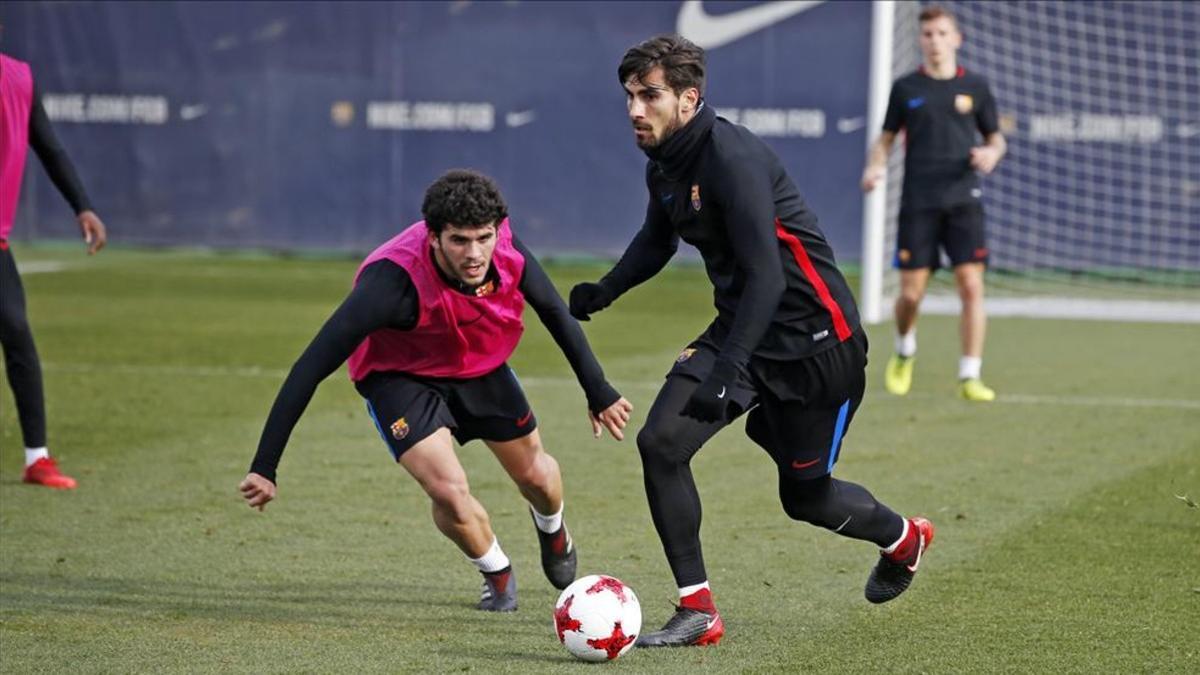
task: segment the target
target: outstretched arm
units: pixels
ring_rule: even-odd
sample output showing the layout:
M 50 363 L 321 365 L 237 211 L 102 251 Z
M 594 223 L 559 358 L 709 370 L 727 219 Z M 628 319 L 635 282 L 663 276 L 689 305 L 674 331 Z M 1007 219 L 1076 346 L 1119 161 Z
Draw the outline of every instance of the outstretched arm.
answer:
M 567 359 L 585 393 L 594 435 L 599 437 L 602 428 L 607 428 L 617 441 L 623 439 L 623 429 L 628 421 L 632 407 L 608 382 L 578 323 L 570 317 L 566 306 L 545 271 L 533 255 L 515 236 L 514 245 L 525 258 L 525 266 L 520 289 Z
M 678 237 L 661 205 L 651 196 L 643 226 L 634 238 L 614 268 L 597 283 L 582 283 L 575 286 L 570 293 L 570 314 L 581 321 L 589 320 L 589 315 L 605 308 L 626 291 L 654 276 L 666 265 L 678 248 Z
M 241 488 L 250 505 L 261 509 L 273 497 L 276 472 L 282 454 L 292 431 L 311 399 L 318 384 L 339 367 L 372 331 L 387 326 L 405 328 L 415 324 L 418 311 L 417 295 L 409 277 L 403 269 L 388 261 L 379 261 L 365 269 L 354 289 L 329 318 L 292 368 L 275 400 L 261 435 L 259 445 L 248 475 Z M 270 495 L 264 500 L 262 482 L 254 475 L 270 483 Z

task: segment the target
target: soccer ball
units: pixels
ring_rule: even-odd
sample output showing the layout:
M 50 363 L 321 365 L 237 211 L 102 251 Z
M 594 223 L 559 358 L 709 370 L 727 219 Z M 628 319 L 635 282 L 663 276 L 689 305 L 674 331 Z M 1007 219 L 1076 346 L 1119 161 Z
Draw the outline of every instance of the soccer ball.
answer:
M 616 659 L 632 648 L 640 632 L 642 618 L 639 600 L 632 590 L 616 578 L 603 575 L 589 575 L 576 580 L 561 593 L 556 603 L 554 615 L 554 624 L 557 637 L 572 655 L 583 660 L 596 662 Z

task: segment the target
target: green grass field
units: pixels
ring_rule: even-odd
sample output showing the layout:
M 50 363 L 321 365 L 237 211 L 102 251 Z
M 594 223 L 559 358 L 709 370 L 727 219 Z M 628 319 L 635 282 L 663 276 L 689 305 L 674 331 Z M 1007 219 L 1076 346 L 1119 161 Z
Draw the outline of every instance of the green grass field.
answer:
M 263 420 L 286 371 L 348 287 L 354 262 L 111 250 L 89 260 L 73 249 L 17 247 L 18 261 L 41 271 L 24 277 L 45 370 L 52 450 L 81 488 L 64 494 L 21 484 L 22 446 L 8 386 L 0 393 L 0 672 L 542 672 L 595 667 L 574 662 L 551 634 L 551 610 L 557 594 L 541 576 L 534 534 L 522 500 L 481 443 L 464 447 L 460 456 L 519 575 L 521 610 L 510 616 L 474 611 L 479 576 L 432 526 L 424 494 L 390 458 L 343 372 L 321 386 L 283 458 L 278 499 L 262 514 L 243 506 L 236 490 L 254 452 Z M 788 520 L 776 502 L 773 465 L 735 423 L 700 454 L 693 465 L 706 508 L 703 532 L 711 582 L 728 631 L 718 648 L 633 653 L 606 667 L 629 672 L 1080 672 L 1198 672 L 1200 662 L 1200 512 L 1176 496 L 1200 500 L 1200 334 L 1196 326 L 1004 319 L 991 322 L 985 377 L 1002 395 L 994 405 L 969 404 L 955 398 L 956 320 L 929 316 L 923 322 L 915 391 L 903 400 L 884 394 L 878 381 L 891 342 L 889 325 L 872 327 L 871 388 L 847 438 L 836 475 L 862 483 L 898 511 L 929 516 L 938 526 L 937 541 L 908 594 L 885 606 L 868 605 L 861 589 L 876 556 L 871 546 Z M 580 549 L 580 572 L 617 575 L 638 591 L 649 629 L 667 619 L 676 594 L 645 505 L 635 445 L 591 439 L 581 393 L 549 336 L 531 314 L 527 336 L 513 360 L 539 418 L 544 439 L 565 470 L 568 518 Z M 698 268 L 670 269 L 585 326 L 610 378 L 636 406 L 635 431 L 673 357 L 711 318 L 709 287 Z M 602 267 L 548 267 L 560 288 L 599 275 Z

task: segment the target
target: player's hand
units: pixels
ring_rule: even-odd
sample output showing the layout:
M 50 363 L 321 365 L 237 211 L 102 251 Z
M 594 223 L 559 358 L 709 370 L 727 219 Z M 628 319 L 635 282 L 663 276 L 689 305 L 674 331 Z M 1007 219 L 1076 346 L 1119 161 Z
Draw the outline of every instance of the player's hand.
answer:
M 580 321 L 589 321 L 589 315 L 600 311 L 609 306 L 615 298 L 602 284 L 586 282 L 575 285 L 569 295 L 569 311 L 574 318 Z
M 603 429 L 607 429 L 614 439 L 622 441 L 624 437 L 623 430 L 628 423 L 633 406 L 626 398 L 622 397 L 599 414 L 589 411 L 589 416 L 592 426 L 594 438 L 599 439 L 602 435 Z
M 239 485 L 242 496 L 247 502 L 250 507 L 263 511 L 267 503 L 275 498 L 277 489 L 275 483 L 256 473 L 250 472 Z
M 680 414 L 705 423 L 725 421 L 728 417 L 732 401 L 731 397 L 734 383 L 737 377 L 737 369 L 735 365 L 722 359 L 718 359 L 709 375 L 699 385 L 685 404 Z
M 868 165 L 864 170 L 861 180 L 861 187 L 864 192 L 871 192 L 883 178 L 886 171 L 886 166 Z
M 107 240 L 106 227 L 95 211 L 86 210 L 77 215 L 77 219 L 82 235 L 87 246 L 88 255 L 94 254 L 105 246 Z
M 983 174 L 989 174 L 993 171 L 999 160 L 999 153 L 996 149 L 989 146 L 977 146 L 970 149 L 970 164 L 972 168 Z

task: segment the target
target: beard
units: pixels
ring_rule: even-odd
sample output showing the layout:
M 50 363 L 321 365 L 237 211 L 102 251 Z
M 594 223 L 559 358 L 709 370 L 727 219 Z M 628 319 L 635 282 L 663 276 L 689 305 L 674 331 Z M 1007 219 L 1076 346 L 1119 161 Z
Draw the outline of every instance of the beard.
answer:
M 683 126 L 680 114 L 676 111 L 674 116 L 668 121 L 658 138 L 651 136 L 644 141 L 636 141 L 639 148 L 644 150 L 656 147 L 667 141 L 671 136 Z

